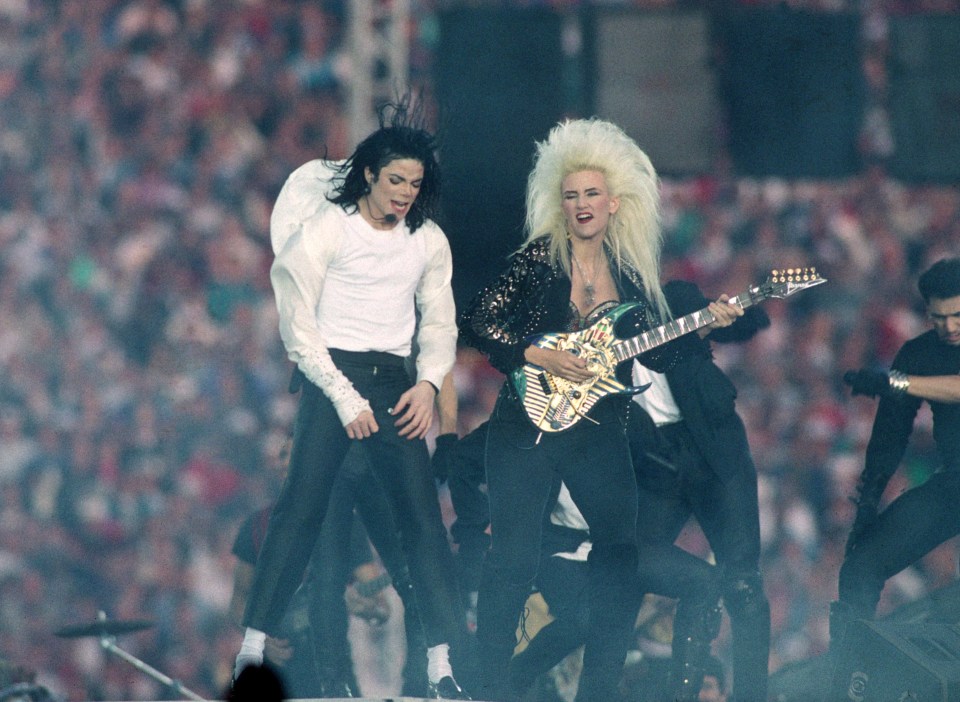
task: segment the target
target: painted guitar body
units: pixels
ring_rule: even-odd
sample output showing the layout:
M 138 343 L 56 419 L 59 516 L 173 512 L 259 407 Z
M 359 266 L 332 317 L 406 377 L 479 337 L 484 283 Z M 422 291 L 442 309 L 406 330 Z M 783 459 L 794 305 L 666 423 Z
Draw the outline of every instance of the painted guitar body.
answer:
M 617 380 L 615 373 L 620 360 L 616 358 L 613 344 L 619 340 L 614 331 L 617 322 L 624 314 L 637 307 L 638 303 L 628 303 L 616 306 L 589 328 L 574 333 L 551 333 L 535 338 L 533 345 L 543 349 L 566 351 L 586 360 L 588 370 L 595 376 L 584 383 L 576 383 L 550 373 L 535 364 L 527 364 L 510 374 L 513 385 L 523 399 L 524 408 L 532 422 L 543 431 L 556 432 L 568 428 L 589 412 L 600 399 L 612 394 L 636 393 L 645 388 L 630 388 Z

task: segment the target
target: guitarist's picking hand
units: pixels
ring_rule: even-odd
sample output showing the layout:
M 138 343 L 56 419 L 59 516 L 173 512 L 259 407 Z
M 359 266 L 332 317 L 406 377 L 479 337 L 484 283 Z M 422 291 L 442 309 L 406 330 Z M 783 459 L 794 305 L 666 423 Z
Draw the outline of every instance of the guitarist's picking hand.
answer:
M 525 357 L 527 361 L 543 368 L 552 374 L 573 382 L 580 383 L 585 382 L 593 378 L 594 374 L 589 371 L 585 360 L 569 352 L 542 348 L 530 345 L 525 351 Z
M 377 432 L 379 428 L 371 410 L 364 410 L 353 421 L 346 425 L 345 429 L 348 435 L 352 439 L 361 439 L 366 438 Z
M 400 415 L 394 425 L 400 427 L 399 436 L 411 439 L 421 439 L 425 437 L 431 425 L 433 417 L 434 401 L 436 393 L 431 384 L 426 381 L 421 381 L 401 395 L 397 404 L 389 412 L 393 415 Z

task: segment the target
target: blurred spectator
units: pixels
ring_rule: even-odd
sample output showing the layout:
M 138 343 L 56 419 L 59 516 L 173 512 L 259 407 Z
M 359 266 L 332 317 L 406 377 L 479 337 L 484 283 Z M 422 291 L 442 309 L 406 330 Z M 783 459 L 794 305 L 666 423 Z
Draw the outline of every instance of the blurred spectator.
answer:
M 348 154 L 346 4 L 337 0 L 0 0 L 0 441 L 0 658 L 29 662 L 41 684 L 64 699 L 161 699 L 164 692 L 127 663 L 105 656 L 94 639 L 61 640 L 50 632 L 104 609 L 112 616 L 146 617 L 166 623 L 156 631 L 124 639 L 146 661 L 207 697 L 226 689 L 239 636 L 226 616 L 232 563 L 229 536 L 276 486 L 259 470 L 268 446 L 293 420 L 286 389 L 290 369 L 280 345 L 269 279 L 268 214 L 284 178 L 326 143 L 333 159 Z M 774 323 L 765 335 L 717 356 L 734 381 L 760 476 L 763 562 L 774 617 L 771 666 L 802 659 L 827 648 L 827 603 L 836 598 L 837 571 L 853 514 L 848 501 L 873 417 L 839 388 L 837 369 L 888 364 L 897 347 L 923 325 L 911 282 L 936 259 L 960 251 L 960 187 L 898 184 L 883 169 L 891 147 L 887 102 L 890 14 L 960 11 L 957 0 L 795 1 L 813 8 L 861 12 L 869 108 L 860 141 L 870 166 L 858 177 L 827 183 L 736 178 L 722 159 L 710 174 L 665 182 L 666 276 L 693 280 L 710 296 L 763 279 L 772 267 L 816 265 L 829 283 L 792 300 L 764 304 Z M 463 435 L 486 418 L 502 378 L 471 351 L 462 350 L 455 370 Z M 957 556 L 949 544 L 913 566 L 887 586 L 879 615 L 944 583 Z M 929 416 L 920 415 L 897 490 L 922 482 L 934 460 Z M 435 41 L 435 3 L 415 3 L 411 36 L 418 80 L 430 81 L 428 41 Z M 715 652 L 729 656 L 729 637 L 722 632 Z

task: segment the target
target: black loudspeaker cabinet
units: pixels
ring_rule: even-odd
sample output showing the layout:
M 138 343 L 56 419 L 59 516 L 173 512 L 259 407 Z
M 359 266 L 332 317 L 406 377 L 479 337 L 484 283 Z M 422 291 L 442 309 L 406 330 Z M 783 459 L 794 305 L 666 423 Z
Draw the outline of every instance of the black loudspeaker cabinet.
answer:
M 960 18 L 955 14 L 913 13 L 890 18 L 890 54 L 888 62 L 890 119 L 895 150 L 889 167 L 895 176 L 904 180 L 952 184 L 960 180 L 960 72 L 956 69 L 960 63 Z
M 439 110 L 440 164 L 443 175 L 443 225 L 452 249 L 454 265 L 453 283 L 459 306 L 506 267 L 507 256 L 523 242 L 524 204 L 527 176 L 533 164 L 535 142 L 543 139 L 564 114 L 564 57 L 561 38 L 561 15 L 545 6 L 501 7 L 493 3 L 474 8 L 457 3 L 439 13 L 439 40 L 434 64 L 437 102 Z
M 849 626 L 842 643 L 833 673 L 829 698 L 824 702 L 960 702 L 960 627 L 946 623 L 928 622 L 909 623 L 857 621 Z
M 739 175 L 797 178 L 841 178 L 857 173 L 862 165 L 857 142 L 864 117 L 866 88 L 862 68 L 862 51 L 859 39 L 863 19 L 853 12 L 815 12 L 791 8 L 791 3 L 764 3 L 762 7 L 741 7 L 715 15 L 720 50 L 719 57 L 723 101 L 727 109 L 730 154 Z

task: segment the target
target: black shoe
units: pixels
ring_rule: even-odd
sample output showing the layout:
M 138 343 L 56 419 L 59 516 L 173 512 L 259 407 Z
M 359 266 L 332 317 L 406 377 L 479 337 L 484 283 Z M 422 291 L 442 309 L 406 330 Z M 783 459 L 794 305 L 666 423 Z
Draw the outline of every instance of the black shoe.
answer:
M 457 683 L 451 676 L 445 676 L 436 683 L 428 682 L 428 699 L 434 699 L 461 700 L 473 700 Z

